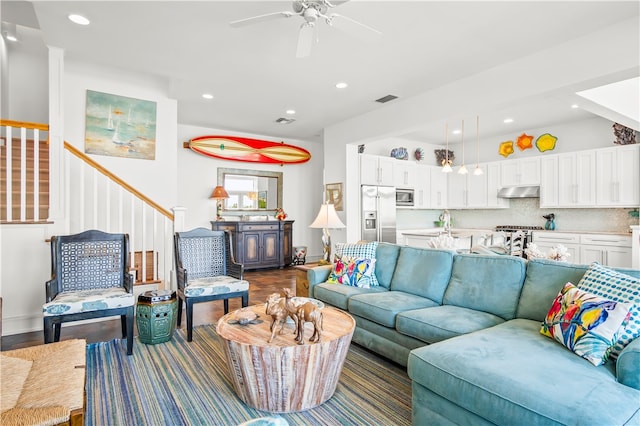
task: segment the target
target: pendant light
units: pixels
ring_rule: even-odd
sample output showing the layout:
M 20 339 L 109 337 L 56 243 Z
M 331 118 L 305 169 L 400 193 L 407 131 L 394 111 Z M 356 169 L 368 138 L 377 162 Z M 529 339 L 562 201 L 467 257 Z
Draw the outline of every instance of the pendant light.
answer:
M 446 142 L 446 146 L 445 159 L 442 170 L 443 173 L 448 173 L 452 172 L 451 163 L 449 159 L 449 140 L 448 142 L 449 136 L 448 127 L 448 123 L 445 124 Z
M 458 169 L 458 174 L 460 174 L 464 175 L 468 173 L 468 171 L 465 165 L 465 156 L 464 135 L 464 120 L 462 120 L 461 134 L 462 148 L 462 164 L 459 170 Z
M 479 167 L 479 116 L 477 116 L 477 131 L 476 129 L 477 137 L 477 158 L 476 167 L 474 170 L 473 174 L 477 176 L 482 175 L 483 175 L 484 172 L 483 172 L 482 168 Z

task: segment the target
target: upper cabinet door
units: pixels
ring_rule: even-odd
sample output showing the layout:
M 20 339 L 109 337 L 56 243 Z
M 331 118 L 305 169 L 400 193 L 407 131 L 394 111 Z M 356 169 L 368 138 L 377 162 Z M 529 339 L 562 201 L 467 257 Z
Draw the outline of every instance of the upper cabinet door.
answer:
M 431 208 L 436 209 L 442 209 L 447 208 L 448 201 L 447 196 L 448 195 L 447 174 L 442 172 L 442 167 L 432 166 L 430 168 L 431 186 Z
M 596 205 L 595 194 L 596 177 L 595 168 L 595 153 L 593 150 L 583 151 L 558 155 L 558 177 L 557 181 L 558 191 L 558 206 L 563 207 L 592 206 Z
M 427 209 L 431 208 L 431 177 L 430 166 L 417 164 L 415 172 L 416 178 L 415 184 L 414 207 L 416 209 Z
M 393 171 L 395 159 L 388 157 L 379 156 L 364 154 L 360 154 L 360 180 L 362 185 L 373 185 L 394 186 L 394 173 Z
M 398 188 L 409 189 L 415 189 L 416 183 L 416 166 L 415 162 L 406 160 L 396 160 L 393 166 L 394 182 L 394 186 Z
M 486 164 L 479 164 L 480 169 L 484 172 L 480 175 L 474 175 L 473 173 L 475 169 L 473 166 L 469 167 L 470 172 L 467 176 L 467 188 L 466 199 L 468 208 L 473 208 L 488 207 L 488 189 L 487 168 Z
M 541 174 L 540 197 L 540 208 L 553 207 L 558 207 L 558 201 L 559 183 L 558 174 L 558 155 L 552 155 L 554 156 L 543 157 L 540 162 Z
M 515 160 L 507 160 L 502 162 L 501 171 L 501 183 L 503 187 L 508 186 L 531 186 L 540 185 L 540 157 L 534 157 L 530 158 Z
M 501 162 L 493 162 L 487 164 L 486 170 L 487 186 L 487 207 L 492 208 L 509 208 L 510 204 L 508 199 L 497 197 L 498 192 L 502 186 L 501 181 Z
M 618 146 L 600 150 L 597 151 L 596 160 L 597 185 L 596 186 L 596 198 L 598 206 L 609 206 L 634 207 L 640 204 L 640 145 L 635 145 Z

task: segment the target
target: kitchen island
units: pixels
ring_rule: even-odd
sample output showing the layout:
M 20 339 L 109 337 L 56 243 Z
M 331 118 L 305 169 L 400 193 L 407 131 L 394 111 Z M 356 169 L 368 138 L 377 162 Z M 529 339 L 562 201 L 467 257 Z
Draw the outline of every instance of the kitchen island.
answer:
M 459 252 L 469 252 L 474 245 L 494 245 L 499 244 L 504 241 L 504 237 L 490 229 L 458 228 L 451 228 L 450 235 L 453 241 L 453 247 L 447 247 L 454 249 Z M 421 248 L 431 248 L 436 245 L 445 241 L 443 237 L 450 234 L 441 227 L 410 230 L 398 230 L 398 244 Z

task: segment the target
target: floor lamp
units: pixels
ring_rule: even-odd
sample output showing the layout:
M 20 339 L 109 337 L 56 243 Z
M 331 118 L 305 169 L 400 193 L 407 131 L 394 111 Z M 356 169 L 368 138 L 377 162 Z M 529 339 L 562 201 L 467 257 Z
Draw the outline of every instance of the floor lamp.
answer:
M 222 200 L 229 198 L 227 191 L 225 190 L 223 186 L 218 185 L 214 189 L 210 197 L 208 198 L 216 200 L 216 220 L 222 220 Z
M 335 208 L 333 204 L 326 203 L 321 205 L 318 215 L 309 227 L 312 228 L 323 228 L 323 234 L 322 241 L 324 249 L 323 257 L 319 262 L 319 264 L 331 264 L 331 243 L 329 229 L 340 229 L 345 228 L 345 226 L 337 215 Z

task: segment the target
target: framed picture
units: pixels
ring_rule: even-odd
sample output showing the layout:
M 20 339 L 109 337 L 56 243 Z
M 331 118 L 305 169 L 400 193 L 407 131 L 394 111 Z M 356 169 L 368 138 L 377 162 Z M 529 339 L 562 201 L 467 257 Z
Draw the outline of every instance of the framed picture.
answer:
M 155 160 L 156 130 L 156 102 L 131 98 L 110 94 L 87 90 L 85 120 L 85 153 L 91 154 L 151 160 Z
M 331 183 L 331 184 L 325 184 L 326 202 L 334 204 L 335 210 L 338 211 L 343 211 L 343 200 L 342 183 Z

